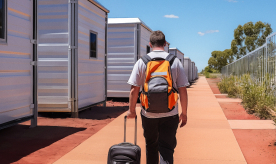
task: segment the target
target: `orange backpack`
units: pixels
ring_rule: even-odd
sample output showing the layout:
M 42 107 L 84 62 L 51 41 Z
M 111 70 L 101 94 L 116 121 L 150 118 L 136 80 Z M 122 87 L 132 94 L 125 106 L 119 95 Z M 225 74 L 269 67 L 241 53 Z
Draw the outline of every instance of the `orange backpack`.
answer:
M 143 61 L 146 65 L 146 74 L 145 72 L 146 77 L 142 91 L 140 95 L 140 101 L 142 106 L 147 112 L 158 113 L 164 113 L 172 111 L 174 109 L 178 99 L 178 94 L 177 90 L 173 87 L 173 79 L 171 71 L 171 66 L 173 63 L 176 56 L 170 54 L 165 58 L 167 59 L 159 58 L 155 58 L 151 59 L 148 55 L 143 56 L 142 59 Z

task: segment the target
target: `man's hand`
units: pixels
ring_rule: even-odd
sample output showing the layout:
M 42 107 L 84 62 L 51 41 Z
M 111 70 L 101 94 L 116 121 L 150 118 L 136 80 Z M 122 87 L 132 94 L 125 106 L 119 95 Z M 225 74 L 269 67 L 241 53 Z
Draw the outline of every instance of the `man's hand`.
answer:
M 130 94 L 129 99 L 129 109 L 126 116 L 128 117 L 126 118 L 135 118 L 136 116 L 136 110 L 135 110 L 138 97 L 140 89 L 140 87 L 135 86 L 131 86 Z
M 179 117 L 179 123 L 181 123 L 180 126 L 180 128 L 186 125 L 187 121 L 187 112 L 188 100 L 187 91 L 186 87 L 180 87 L 179 89 L 180 101 L 182 109 L 182 112 L 180 116 Z
M 181 123 L 180 128 L 184 127 L 186 125 L 187 121 L 187 115 L 186 115 L 182 113 L 179 117 L 179 123 Z
M 131 119 L 136 117 L 136 112 L 132 112 L 129 110 L 128 109 L 127 115 L 126 115 L 128 119 Z

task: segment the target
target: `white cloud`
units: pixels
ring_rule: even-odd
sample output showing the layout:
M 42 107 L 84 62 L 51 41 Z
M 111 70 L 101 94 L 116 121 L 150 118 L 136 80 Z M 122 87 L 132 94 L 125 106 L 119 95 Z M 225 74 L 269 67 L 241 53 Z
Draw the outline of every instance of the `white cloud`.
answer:
M 201 36 L 204 36 L 206 34 L 215 33 L 220 31 L 218 30 L 209 30 L 207 31 L 203 32 L 199 32 L 197 33 Z
M 212 33 L 219 32 L 219 30 L 209 30 L 204 33 Z
M 205 35 L 205 33 L 199 32 L 197 33 L 201 36 Z
M 178 18 L 180 17 L 172 14 L 170 15 L 166 15 L 163 17 L 170 18 Z
M 229 2 L 239 2 L 236 0 L 226 0 Z

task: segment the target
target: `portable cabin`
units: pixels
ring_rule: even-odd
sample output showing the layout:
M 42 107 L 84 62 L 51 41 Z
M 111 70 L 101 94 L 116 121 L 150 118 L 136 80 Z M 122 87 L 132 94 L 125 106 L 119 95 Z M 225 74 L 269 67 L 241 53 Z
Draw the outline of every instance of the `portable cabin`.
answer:
M 196 67 L 194 62 L 193 64 L 193 82 L 196 78 L 196 72 L 195 74 L 196 71 Z
M 195 74 L 196 70 L 196 67 L 194 62 L 193 65 L 194 63 L 193 68 L 193 80 L 197 79 L 196 78 L 196 72 Z
M 170 43 L 168 42 L 166 42 L 166 45 L 164 49 L 165 49 L 165 51 L 169 53 L 169 49 Z
M 107 38 L 107 20 L 109 11 L 103 6 L 95 0 L 38 0 L 38 88 L 38 112 L 72 112 L 76 117 L 79 111 L 88 108 L 96 104 L 106 102 L 106 77 L 107 73 L 106 68 Z
M 195 76 L 196 74 L 196 79 L 198 79 L 198 69 L 196 65 L 196 69 Z
M 36 126 L 37 117 L 36 88 L 36 68 L 35 64 L 36 56 L 36 48 L 32 41 L 36 39 L 36 10 L 36 0 L 0 0 L 0 73 L 0 129 L 2 129 L 31 119 L 32 127 Z
M 194 74 L 194 81 L 197 77 L 196 76 L 196 67 L 195 65 Z
M 191 65 L 191 59 L 188 57 L 184 57 L 184 67 L 185 73 L 189 82 L 192 82 L 192 78 Z
M 192 74 L 192 81 L 194 81 L 195 77 L 194 73 L 195 71 L 194 72 L 195 68 L 195 64 L 192 60 L 191 64 L 192 66 L 192 72 L 191 70 Z
M 189 82 L 192 83 L 193 79 L 193 69 L 192 60 L 189 68 L 190 80 Z
M 195 65 L 195 73 L 194 71 L 195 75 L 195 79 L 197 79 L 197 67 Z
M 169 53 L 174 55 L 177 56 L 177 57 L 181 62 L 184 67 L 184 53 L 183 53 L 177 48 L 169 48 Z
M 138 18 L 108 18 L 108 51 L 107 60 L 108 78 L 107 93 L 107 97 L 129 97 L 130 87 L 127 83 L 128 80 L 132 71 L 133 67 L 137 60 L 151 51 L 149 44 L 150 38 L 152 31 L 145 23 Z
M 191 62 L 191 80 L 192 78 L 191 83 L 193 80 L 193 68 L 194 70 L 193 66 L 193 62 Z

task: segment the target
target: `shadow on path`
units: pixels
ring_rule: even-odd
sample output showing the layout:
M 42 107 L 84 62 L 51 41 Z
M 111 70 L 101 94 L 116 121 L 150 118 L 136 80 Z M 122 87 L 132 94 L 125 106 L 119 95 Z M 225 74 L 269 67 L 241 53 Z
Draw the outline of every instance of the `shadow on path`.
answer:
M 38 150 L 46 147 L 68 136 L 81 131 L 85 130 L 86 128 L 61 127 L 55 126 L 39 126 L 35 128 L 30 128 L 26 125 L 17 125 L 12 127 L 4 129 L 0 131 L 0 164 L 7 164 L 15 162 L 28 155 Z
M 102 120 L 106 119 L 115 118 L 117 117 L 128 110 L 128 106 L 114 106 L 106 107 L 96 106 L 89 109 L 84 110 L 79 112 L 79 118 L 82 119 Z M 69 118 L 71 117 L 71 113 L 55 113 L 52 112 L 48 113 L 39 113 L 39 117 L 52 118 L 60 118 L 64 119 Z
M 116 118 L 128 110 L 128 106 L 115 107 L 115 106 L 113 107 L 94 107 L 90 109 L 86 110 L 83 111 L 79 113 L 79 118 L 84 119 L 88 119 L 101 120 L 109 118 Z

